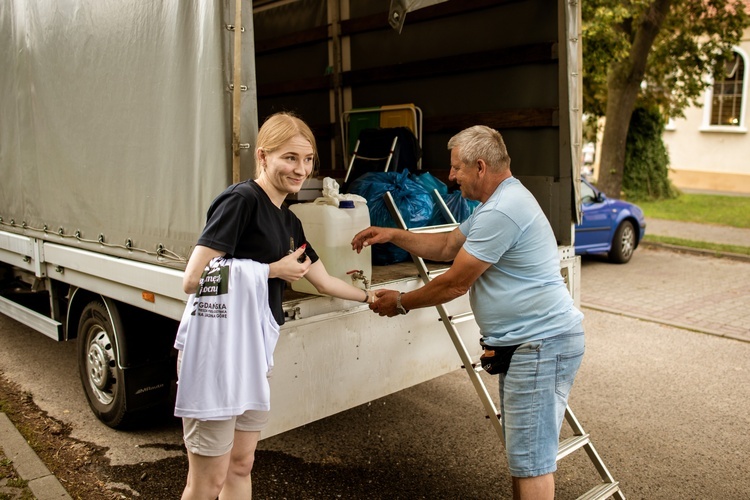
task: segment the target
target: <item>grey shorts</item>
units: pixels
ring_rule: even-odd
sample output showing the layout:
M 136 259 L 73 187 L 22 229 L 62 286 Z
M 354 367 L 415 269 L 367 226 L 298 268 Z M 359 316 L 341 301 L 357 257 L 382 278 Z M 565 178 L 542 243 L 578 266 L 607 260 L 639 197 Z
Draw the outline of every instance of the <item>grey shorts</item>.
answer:
M 266 426 L 270 415 L 269 411 L 247 410 L 243 414 L 224 420 L 202 420 L 191 418 L 182 418 L 184 441 L 187 449 L 192 453 L 203 456 L 220 456 L 229 452 L 233 445 L 235 431 L 259 432 Z M 177 362 L 178 378 L 181 365 L 182 351 L 179 351 Z
M 234 444 L 234 431 L 260 432 L 268 422 L 270 412 L 253 410 L 249 410 L 241 415 L 233 417 L 227 420 L 200 420 L 192 418 L 183 418 L 183 430 L 185 446 L 192 453 L 203 456 L 220 456 L 229 452 Z

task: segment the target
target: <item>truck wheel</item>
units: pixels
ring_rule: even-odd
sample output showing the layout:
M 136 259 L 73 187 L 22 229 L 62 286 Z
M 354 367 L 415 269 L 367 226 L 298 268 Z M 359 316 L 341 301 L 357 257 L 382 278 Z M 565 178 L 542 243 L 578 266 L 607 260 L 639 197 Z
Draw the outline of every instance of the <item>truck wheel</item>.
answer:
M 122 424 L 126 413 L 124 376 L 123 371 L 118 365 L 118 354 L 115 332 L 122 330 L 122 323 L 115 307 L 108 309 L 102 302 L 94 301 L 86 305 L 81 315 L 78 332 L 78 362 L 82 384 L 91 409 L 102 422 L 111 427 L 116 428 Z
M 608 255 L 609 260 L 614 263 L 627 263 L 631 258 L 636 246 L 636 234 L 632 222 L 626 220 L 619 225 L 614 236 L 611 249 Z

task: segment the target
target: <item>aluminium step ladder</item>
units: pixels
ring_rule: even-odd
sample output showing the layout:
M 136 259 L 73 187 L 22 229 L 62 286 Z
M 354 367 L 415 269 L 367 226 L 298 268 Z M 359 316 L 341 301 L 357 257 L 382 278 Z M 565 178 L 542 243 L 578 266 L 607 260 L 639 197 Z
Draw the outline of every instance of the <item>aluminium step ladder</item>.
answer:
M 565 414 L 565 418 L 574 435 L 559 442 L 557 462 L 579 449 L 583 448 L 601 477 L 601 483 L 580 496 L 577 500 L 601 500 L 611 497 L 621 500 L 626 500 L 618 482 L 614 480 L 584 429 L 568 405 Z M 446 328 L 463 365 L 483 405 L 489 419 L 501 442 L 505 445 L 502 427 L 502 419 L 480 375 L 483 369 L 479 361 L 473 361 L 456 327 L 458 323 L 475 320 L 472 312 L 450 315 L 443 304 L 436 306 L 442 322 Z M 458 224 L 437 190 L 433 190 L 433 196 L 449 223 L 447 224 L 409 229 L 398 208 L 390 192 L 386 192 L 384 196 L 387 207 L 397 227 L 415 233 L 434 233 L 449 232 L 456 228 Z M 411 253 L 421 279 L 426 285 L 433 278 L 445 272 L 447 269 L 430 271 L 421 257 Z

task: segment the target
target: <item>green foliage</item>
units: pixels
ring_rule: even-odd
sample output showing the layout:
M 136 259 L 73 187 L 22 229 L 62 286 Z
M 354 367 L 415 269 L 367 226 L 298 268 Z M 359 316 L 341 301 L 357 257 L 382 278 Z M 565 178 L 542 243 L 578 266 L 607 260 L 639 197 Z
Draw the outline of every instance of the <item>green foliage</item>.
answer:
M 626 151 L 623 181 L 623 190 L 627 198 L 632 200 L 673 198 L 677 196 L 677 191 L 672 185 L 668 177 L 669 155 L 662 138 L 665 122 L 658 110 L 652 109 L 637 108 L 632 114 L 626 144 Z
M 702 76 L 716 73 L 723 74 L 725 61 L 732 56 L 732 47 L 741 40 L 744 29 L 750 25 L 750 21 L 742 1 L 708 0 L 697 2 L 693 0 L 675 1 L 649 57 L 645 79 L 648 87 L 642 91 L 641 100 L 651 105 L 657 105 L 669 116 L 682 116 L 684 108 L 696 104 L 696 100 L 711 82 Z
M 688 106 L 698 104 L 697 100 L 710 82 L 704 77 L 713 73 L 713 68 L 722 68 L 734 45 L 738 44 L 746 27 L 750 26 L 750 19 L 741 0 L 673 0 L 666 18 L 648 55 L 646 68 L 636 107 L 658 107 L 666 116 L 678 117 Z M 610 73 L 614 65 L 635 56 L 634 46 L 639 39 L 642 23 L 654 0 L 589 0 L 581 3 L 583 22 L 583 82 L 584 112 L 596 116 L 605 116 Z
M 6 486 L 16 488 L 24 488 L 28 485 L 28 481 L 20 478 L 11 478 L 13 479 L 8 479 L 6 483 Z
M 599 123 L 596 117 L 588 115 L 584 115 L 582 122 L 582 137 L 584 143 L 591 142 L 596 143 L 600 127 Z
M 630 44 L 617 27 L 623 24 L 624 20 L 633 16 L 627 7 L 617 0 L 592 0 L 581 3 L 583 24 L 582 29 L 583 64 L 583 98 L 584 112 L 595 117 L 605 117 L 607 95 L 607 80 L 610 64 L 627 58 Z

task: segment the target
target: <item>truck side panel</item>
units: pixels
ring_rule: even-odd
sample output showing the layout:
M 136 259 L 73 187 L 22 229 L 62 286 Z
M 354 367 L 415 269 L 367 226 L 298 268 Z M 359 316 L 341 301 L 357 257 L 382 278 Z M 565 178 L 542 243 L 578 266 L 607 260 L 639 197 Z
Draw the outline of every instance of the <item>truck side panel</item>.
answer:
M 328 315 L 311 316 L 288 322 L 282 327 L 281 335 L 274 354 L 275 366 L 270 378 L 272 403 L 272 418 L 262 435 L 268 437 L 377 399 L 460 368 L 461 361 L 434 308 L 411 310 L 408 315 L 387 319 L 376 316 L 363 304 Z M 465 344 L 477 359 L 480 351 L 476 325 L 471 321 L 461 325 L 461 333 Z M 468 295 L 447 304 L 450 312 L 457 315 L 469 310 Z M 417 279 L 396 285 L 405 292 L 421 285 Z M 310 302 L 322 302 L 331 299 L 319 298 Z M 336 327 L 330 328 L 333 320 Z
M 231 182 L 231 94 L 229 90 L 232 32 L 226 29 L 234 13 L 224 2 L 102 2 L 94 0 L 73 0 L 61 8 L 56 0 L 28 2 L 12 0 L 0 6 L 0 108 L 3 123 L 0 132 L 0 214 L 3 230 L 31 233 L 46 239 L 45 227 L 61 243 L 156 263 L 159 246 L 183 258 L 187 255 L 205 221 L 205 211 L 212 198 Z M 245 99 L 244 142 L 252 142 L 257 126 L 254 99 Z M 245 36 L 246 78 L 252 83 L 252 37 Z

